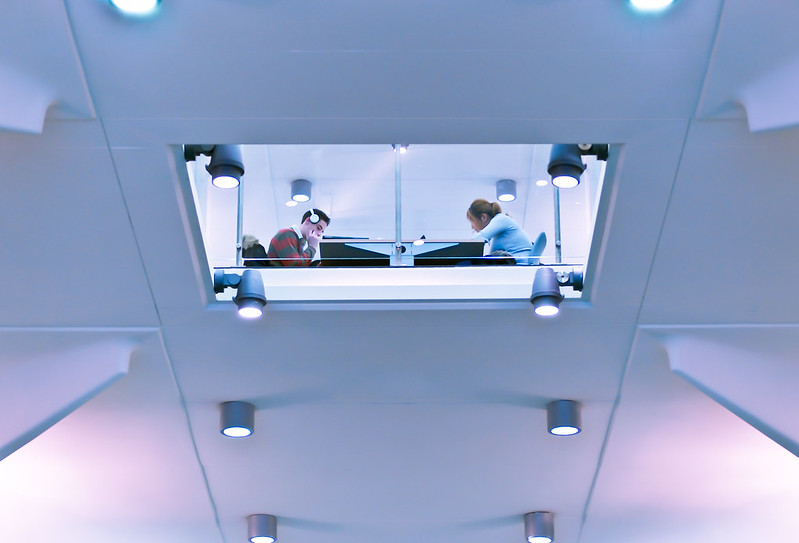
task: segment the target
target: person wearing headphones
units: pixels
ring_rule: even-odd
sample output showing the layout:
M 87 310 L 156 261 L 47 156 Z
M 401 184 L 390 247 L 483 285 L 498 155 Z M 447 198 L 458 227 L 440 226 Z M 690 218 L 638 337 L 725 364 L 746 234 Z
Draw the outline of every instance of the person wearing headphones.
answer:
M 279 230 L 271 240 L 266 255 L 272 266 L 310 266 L 318 260 L 319 244 L 321 238 L 330 221 L 330 217 L 322 211 L 314 208 L 305 212 L 299 226 L 294 225 L 290 227 Z
M 302 217 L 300 226 L 293 225 L 289 228 L 281 229 L 271 240 L 267 251 L 256 237 L 248 234 L 243 236 L 242 247 L 245 266 L 253 267 L 276 266 L 308 266 L 319 263 L 318 246 L 323 233 L 331 220 L 323 211 L 316 209 L 309 209 Z

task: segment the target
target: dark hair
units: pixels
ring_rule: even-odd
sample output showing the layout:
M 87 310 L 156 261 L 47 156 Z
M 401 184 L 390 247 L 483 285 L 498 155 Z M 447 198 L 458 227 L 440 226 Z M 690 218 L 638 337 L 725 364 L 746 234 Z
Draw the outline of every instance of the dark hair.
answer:
M 320 220 L 325 222 L 328 226 L 330 223 L 330 219 L 328 215 L 319 209 L 313 208 L 312 210 L 308 210 L 303 214 L 301 222 L 303 222 L 311 216 L 312 211 L 318 216 Z
M 496 215 L 502 212 L 501 206 L 496 202 L 490 202 L 484 199 L 475 199 L 467 210 L 467 215 L 470 215 L 476 219 L 480 218 L 480 215 L 485 214 L 490 218 L 492 218 Z

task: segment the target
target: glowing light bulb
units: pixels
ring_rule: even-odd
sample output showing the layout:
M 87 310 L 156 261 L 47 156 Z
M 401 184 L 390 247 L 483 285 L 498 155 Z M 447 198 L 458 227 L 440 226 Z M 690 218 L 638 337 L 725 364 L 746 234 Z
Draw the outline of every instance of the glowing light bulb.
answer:
M 640 11 L 650 11 L 648 12 L 659 11 L 665 9 L 675 2 L 672 0 L 630 0 L 631 5 L 636 9 Z
M 538 305 L 534 310 L 537 315 L 542 316 L 552 316 L 556 315 L 559 311 L 559 307 L 552 305 Z
M 571 426 L 561 426 L 557 427 L 553 427 L 550 431 L 553 435 L 564 436 L 568 436 L 576 434 L 579 432 L 579 428 Z
M 147 15 L 154 12 L 158 6 L 160 0 L 110 0 L 112 5 L 114 5 L 117 9 L 126 14 L 140 16 Z
M 224 429 L 222 433 L 227 436 L 235 438 L 246 437 L 251 434 L 251 430 L 245 427 L 238 427 L 234 426 L 230 427 Z
M 552 179 L 552 184 L 557 187 L 567 189 L 576 187 L 580 181 L 578 179 L 570 176 L 557 176 Z
M 227 189 L 236 188 L 239 184 L 239 180 L 234 177 L 230 176 L 219 176 L 212 179 L 212 184 L 218 188 Z
M 239 315 L 244 318 L 248 319 L 252 319 L 260 317 L 263 313 L 262 309 L 256 307 L 250 306 L 246 306 L 248 307 L 243 307 L 238 310 Z

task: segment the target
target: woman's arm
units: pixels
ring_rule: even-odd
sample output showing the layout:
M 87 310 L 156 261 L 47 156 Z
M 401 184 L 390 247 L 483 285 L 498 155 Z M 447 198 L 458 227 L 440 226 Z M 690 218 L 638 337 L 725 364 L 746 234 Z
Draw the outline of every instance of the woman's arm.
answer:
M 489 240 L 508 229 L 510 227 L 512 219 L 506 215 L 501 213 L 497 213 L 482 230 L 476 233 L 473 237 Z

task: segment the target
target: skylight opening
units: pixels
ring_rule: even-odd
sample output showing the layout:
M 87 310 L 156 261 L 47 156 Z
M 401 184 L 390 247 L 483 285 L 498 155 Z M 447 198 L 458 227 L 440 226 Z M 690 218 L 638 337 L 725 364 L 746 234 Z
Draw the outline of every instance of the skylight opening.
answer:
M 393 144 L 365 145 L 239 145 L 244 170 L 239 187 L 228 191 L 213 186 L 208 169 L 214 145 L 185 161 L 210 270 L 257 267 L 267 274 L 279 264 L 300 268 L 340 268 L 345 274 L 381 277 L 365 269 L 408 268 L 443 268 L 451 283 L 463 282 L 462 274 L 485 277 L 489 274 L 515 275 L 528 298 L 534 270 L 508 270 L 513 267 L 553 266 L 556 271 L 568 272 L 570 266 L 582 269 L 587 265 L 603 186 L 607 154 L 601 159 L 585 145 L 577 155 L 585 167 L 573 189 L 555 189 L 549 171 L 552 145 L 537 144 L 485 145 L 451 145 L 415 144 L 397 147 L 408 152 L 396 152 Z M 541 252 L 521 255 L 492 250 L 494 241 L 487 243 L 474 232 L 486 226 L 471 223 L 466 211 L 478 198 L 488 201 L 523 232 Z M 292 261 L 293 256 L 270 257 L 270 244 L 279 232 L 305 240 L 313 237 L 304 218 L 318 209 L 331 218 L 314 227 L 321 238 L 307 261 Z M 314 284 L 314 269 L 297 270 L 280 275 L 280 282 Z M 409 288 L 419 288 L 425 298 L 442 279 L 434 278 L 422 285 L 409 281 Z M 503 281 L 488 280 L 497 287 L 492 296 L 517 298 L 519 294 L 502 288 Z M 358 284 L 342 275 L 342 292 Z M 463 271 L 468 267 L 491 267 L 488 271 Z M 266 278 L 267 291 L 275 291 Z M 380 297 L 372 291 L 366 298 Z M 573 292 L 565 297 L 582 296 Z

